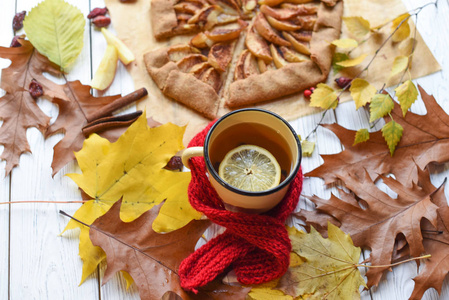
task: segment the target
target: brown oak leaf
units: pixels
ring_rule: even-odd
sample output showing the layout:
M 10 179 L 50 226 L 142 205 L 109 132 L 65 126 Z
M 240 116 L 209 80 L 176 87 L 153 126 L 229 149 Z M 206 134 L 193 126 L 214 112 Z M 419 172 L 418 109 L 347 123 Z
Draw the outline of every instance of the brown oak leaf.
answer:
M 39 53 L 34 48 L 29 41 L 19 38 L 20 47 L 14 47 L 10 48 L 0 47 L 0 57 L 11 60 L 11 65 L 7 68 L 2 70 L 0 87 L 7 92 L 0 100 L 0 119 L 4 121 L 0 129 L 0 144 L 4 145 L 4 149 L 0 159 L 6 161 L 6 177 L 19 163 L 20 155 L 27 152 L 31 152 L 26 136 L 26 130 L 31 127 L 36 127 L 39 131 L 44 132 L 48 125 L 50 118 L 43 113 L 34 100 L 29 91 L 29 86 L 32 80 L 35 80 L 43 87 L 44 95 L 51 98 L 56 97 L 67 100 L 63 88 L 48 79 L 43 75 L 44 71 L 54 75 L 60 75 L 59 67 L 53 64 L 45 57 Z
M 160 299 L 164 296 L 168 299 L 180 299 L 172 294 L 174 293 L 183 299 L 227 299 L 244 299 L 243 295 L 248 289 L 229 286 L 216 282 L 200 290 L 197 295 L 185 292 L 180 286 L 177 271 L 182 260 L 194 251 L 195 245 L 204 232 L 210 225 L 210 221 L 193 221 L 181 229 L 164 234 L 155 233 L 152 229 L 152 224 L 158 213 L 160 207 L 156 206 L 145 213 L 133 222 L 127 223 L 121 221 L 119 216 L 121 200 L 114 204 L 110 210 L 91 225 L 90 236 L 93 244 L 100 247 L 105 251 L 107 258 L 107 268 L 102 282 L 107 282 L 117 271 L 125 271 L 129 273 L 137 285 L 141 299 Z
M 428 95 L 422 88 L 418 86 L 427 111 L 427 115 L 419 115 L 409 112 L 403 118 L 400 106 L 396 104 L 390 116 L 404 128 L 402 138 L 396 148 L 395 155 L 391 156 L 381 131 L 370 133 L 370 139 L 366 142 L 353 145 L 356 131 L 346 129 L 337 124 L 322 125 L 335 133 L 346 149 L 338 154 L 328 155 L 323 155 L 324 164 L 308 173 L 304 176 L 323 178 L 326 184 L 332 183 L 340 179 L 344 180 L 350 173 L 362 177 L 365 168 L 373 179 L 377 179 L 379 175 L 393 173 L 399 181 L 407 185 L 416 180 L 417 173 L 416 167 L 423 169 L 430 163 L 443 163 L 449 161 L 449 117 L 438 104 L 433 96 Z M 385 122 L 390 121 L 390 117 L 385 117 Z
M 349 190 L 353 191 L 356 195 L 339 189 L 340 199 L 333 195 L 328 201 L 315 196 L 308 198 L 316 204 L 317 211 L 312 214 L 313 220 L 318 220 L 316 214 L 324 214 L 324 221 L 329 220 L 329 215 L 338 220 L 340 224 L 335 224 L 352 237 L 355 246 L 371 249 L 370 261 L 372 265 L 387 265 L 391 263 L 397 236 L 403 234 L 408 244 L 411 256 L 417 257 L 424 252 L 423 239 L 420 226 L 422 220 L 427 220 L 436 227 L 437 220 L 437 206 L 431 202 L 431 196 L 436 190 L 431 184 L 427 173 L 419 171 L 417 184 L 413 183 L 411 187 L 407 187 L 391 177 L 380 176 L 385 184 L 393 190 L 398 195 L 396 199 L 392 198 L 377 187 L 371 179 L 366 170 L 361 178 L 356 175 L 349 175 L 344 178 L 344 183 Z M 383 272 L 390 267 L 383 268 L 370 268 L 366 274 L 368 279 L 367 285 L 370 287 L 379 283 Z M 307 219 L 307 210 L 300 213 Z
M 54 146 L 54 154 L 52 164 L 53 176 L 64 166 L 75 158 L 74 152 L 78 151 L 82 148 L 85 137 L 81 129 L 88 123 L 87 117 L 121 96 L 119 95 L 99 97 L 95 97 L 90 94 L 91 86 L 83 85 L 78 81 L 68 82 L 62 86 L 68 100 L 64 100 L 56 97 L 51 100 L 59 106 L 59 114 L 55 122 L 49 126 L 45 133 L 45 138 L 59 132 L 65 133 L 64 138 Z

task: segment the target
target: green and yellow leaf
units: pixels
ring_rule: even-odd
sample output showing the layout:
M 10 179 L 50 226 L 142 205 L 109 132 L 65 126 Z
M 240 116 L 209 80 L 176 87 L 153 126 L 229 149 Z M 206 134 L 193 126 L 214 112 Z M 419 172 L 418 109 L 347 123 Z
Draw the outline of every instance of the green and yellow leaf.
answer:
M 413 103 L 417 100 L 418 94 L 417 88 L 411 80 L 408 80 L 402 84 L 395 89 L 396 95 L 400 104 L 403 115 L 405 118 L 406 113 Z
M 359 16 L 353 16 L 351 17 L 344 17 L 343 20 L 349 32 L 354 35 L 357 39 L 360 39 L 370 32 L 370 25 L 369 21 Z
M 394 107 L 394 103 L 392 99 L 389 94 L 378 94 L 374 95 L 370 103 L 370 122 L 373 122 L 378 119 L 383 117 L 389 113 L 391 112 L 391 111 Z
M 362 128 L 364 129 L 359 129 L 356 133 L 353 145 L 355 145 L 366 141 L 370 138 L 368 129 Z
M 409 62 L 409 58 L 406 56 L 399 56 L 395 57 L 392 67 L 391 74 L 390 72 L 390 77 L 393 77 L 402 72 L 407 68 Z
M 308 157 L 312 156 L 313 152 L 315 148 L 315 142 L 311 142 L 306 140 L 302 141 L 301 142 L 302 153 L 303 157 Z
M 377 89 L 368 82 L 366 80 L 359 78 L 357 78 L 352 81 L 350 89 L 351 95 L 355 103 L 356 107 L 356 109 L 358 109 L 371 101 L 371 98 L 376 94 L 377 90 Z
M 333 56 L 332 63 L 333 71 L 334 75 L 338 73 L 341 70 L 345 68 L 336 64 L 339 62 L 340 62 L 348 60 L 349 58 L 348 54 L 344 53 L 335 52 Z
M 287 284 L 282 280 L 288 280 L 289 287 L 293 287 L 294 292 L 293 296 L 298 297 L 304 295 L 312 295 L 311 299 L 360 299 L 359 286 L 367 286 L 358 269 L 358 264 L 360 257 L 361 249 L 354 246 L 350 236 L 346 234 L 337 227 L 328 222 L 328 239 L 323 238 L 312 226 L 309 234 L 299 231 L 294 228 L 289 228 L 289 234 L 292 244 L 292 250 L 305 259 L 305 262 L 296 267 L 291 267 L 289 277 L 281 279 L 279 287 Z
M 382 134 L 389 148 L 391 156 L 393 156 L 395 149 L 397 145 L 400 141 L 402 137 L 403 129 L 403 127 L 398 123 L 393 120 L 391 120 L 391 121 L 385 124 L 382 129 Z
M 92 135 L 85 141 L 82 149 L 75 154 L 82 173 L 68 175 L 84 192 L 94 199 L 86 203 L 75 213 L 75 217 L 89 225 L 96 219 L 106 213 L 115 202 L 122 198 L 120 217 L 125 222 L 133 221 L 149 209 L 165 200 L 160 212 L 153 224 L 153 229 L 161 231 L 170 231 L 182 227 L 194 219 L 200 219 L 201 214 L 193 209 L 188 202 L 187 190 L 190 179 L 190 172 L 175 172 L 163 169 L 172 156 L 183 148 L 182 139 L 185 128 L 169 123 L 153 128 L 148 127 L 145 114 L 136 121 L 128 129 L 115 143 L 111 143 L 107 140 L 97 135 Z M 81 227 L 80 246 L 80 255 L 84 261 L 83 272 L 83 279 L 87 277 L 96 267 L 102 258 L 97 254 L 90 241 L 87 230 L 78 223 L 70 221 L 65 230 Z M 87 260 L 94 256 L 96 260 Z M 83 235 L 84 229 L 87 233 Z
M 398 28 L 398 30 L 393 34 L 392 39 L 393 42 L 399 42 L 405 40 L 410 34 L 410 27 L 408 21 L 409 16 L 410 18 L 410 14 L 406 13 L 399 16 L 392 21 L 391 31 L 392 33 Z M 400 23 L 403 22 L 402 24 Z
M 343 39 L 339 39 L 335 40 L 330 44 L 332 44 L 340 48 L 354 48 L 358 46 L 358 42 L 356 40 L 349 38 L 345 38 Z
M 40 3 L 29 12 L 24 21 L 24 29 L 28 38 L 35 48 L 42 54 L 48 57 L 48 59 L 59 66 L 63 71 L 72 64 L 83 48 L 84 31 L 85 21 L 83 14 L 79 9 L 69 4 L 62 0 L 46 0 Z
M 337 99 L 338 97 L 334 89 L 327 85 L 322 83 L 319 83 L 314 91 L 311 96 L 310 106 L 316 107 L 320 107 L 324 109 L 328 109 L 332 108 L 333 109 L 337 107 L 338 103 Z
M 336 65 L 338 65 L 345 68 L 348 67 L 352 67 L 360 64 L 364 61 L 367 56 L 367 54 L 363 54 L 359 56 L 359 57 L 351 59 L 343 60 L 345 61 L 336 62 Z

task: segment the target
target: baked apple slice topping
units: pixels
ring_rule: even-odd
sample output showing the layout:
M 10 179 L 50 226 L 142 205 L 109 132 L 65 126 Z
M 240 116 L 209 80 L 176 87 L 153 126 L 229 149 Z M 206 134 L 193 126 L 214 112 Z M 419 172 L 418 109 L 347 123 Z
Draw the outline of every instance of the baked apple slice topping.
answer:
M 280 35 L 276 30 L 272 28 L 264 16 L 260 11 L 256 16 L 254 22 L 254 26 L 258 33 L 269 42 L 282 46 L 290 46 L 291 44 L 280 36 Z

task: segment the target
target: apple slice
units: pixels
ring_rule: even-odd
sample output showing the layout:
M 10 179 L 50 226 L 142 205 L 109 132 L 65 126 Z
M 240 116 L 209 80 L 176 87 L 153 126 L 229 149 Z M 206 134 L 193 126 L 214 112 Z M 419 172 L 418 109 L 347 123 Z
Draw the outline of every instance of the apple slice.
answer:
M 214 68 L 212 67 L 208 69 L 201 75 L 200 80 L 211 86 L 218 93 L 221 87 L 222 83 L 221 77 L 220 73 Z
M 238 23 L 240 27 L 238 28 L 216 28 L 210 32 L 206 30 L 205 34 L 208 38 L 215 42 L 224 42 L 233 40 L 238 38 L 239 37 L 241 32 L 246 28 L 248 24 L 246 22 L 239 19 Z
M 202 8 L 202 6 L 200 3 L 190 2 L 180 2 L 182 3 L 175 4 L 173 7 L 176 13 L 185 13 L 194 15 L 196 12 Z
M 187 44 L 177 44 L 170 47 L 167 52 L 169 57 L 169 61 L 177 62 L 187 56 L 191 54 L 199 54 L 200 50 Z
M 307 45 L 303 42 L 297 41 L 293 36 L 288 33 L 284 31 L 282 34 L 286 40 L 288 40 L 292 45 L 294 49 L 300 53 L 307 55 L 309 55 L 311 54 L 310 50 Z
M 245 0 L 243 1 L 244 3 L 243 7 L 246 12 L 248 12 L 252 11 L 256 8 L 257 4 L 257 0 Z
M 249 29 L 245 38 L 245 44 L 249 51 L 251 51 L 253 55 L 266 61 L 271 61 L 272 59 L 270 50 L 268 45 L 264 39 L 255 31 L 253 25 L 251 25 Z
M 312 31 L 301 31 L 299 32 L 290 32 L 289 34 L 293 36 L 297 41 L 304 42 L 310 42 L 312 35 Z
M 206 34 L 202 32 L 200 32 L 191 39 L 190 44 L 195 47 L 200 48 L 205 48 L 212 47 L 212 46 L 214 43 L 214 41 L 208 38 Z
M 222 13 L 223 14 L 218 15 L 217 20 L 217 25 L 223 25 L 235 22 L 239 19 L 239 16 L 234 15 L 230 15 Z
M 268 70 L 266 62 L 263 59 L 257 58 L 257 62 L 260 73 L 264 73 L 265 72 Z
M 115 76 L 118 59 L 118 51 L 114 45 L 108 44 L 106 48 L 105 52 L 99 65 L 91 82 L 91 87 L 98 90 L 104 90 L 109 87 L 113 80 Z
M 177 62 L 175 63 L 182 72 L 187 73 L 191 70 L 191 68 L 197 64 L 203 63 L 203 62 L 207 61 L 207 57 L 201 54 L 192 54 L 183 58 Z
M 217 16 L 223 12 L 223 10 L 220 6 L 216 5 L 211 5 L 200 10 L 188 20 L 188 24 L 192 24 L 196 23 L 203 27 L 207 30 L 211 28 L 217 24 L 218 23 Z
M 257 63 L 255 58 L 249 50 L 244 50 L 241 54 L 236 64 L 235 70 L 234 73 L 234 80 L 237 80 L 244 79 L 253 75 L 259 74 Z
M 101 30 L 108 44 L 114 45 L 118 53 L 118 56 L 121 62 L 126 65 L 135 60 L 135 56 L 134 55 L 128 47 L 117 37 L 108 30 L 107 29 L 103 27 Z
M 299 5 L 288 3 L 284 3 L 280 5 L 281 9 L 293 10 L 297 12 L 296 15 L 312 15 L 317 13 L 318 9 L 318 5 L 310 4 L 312 5 Z
M 208 62 L 216 69 L 221 72 L 224 72 L 230 63 L 232 59 L 233 54 L 232 51 L 234 47 L 234 44 L 228 43 L 217 43 L 212 46 L 209 52 L 208 57 Z
M 282 38 L 275 29 L 272 28 L 264 16 L 263 13 L 259 12 L 255 18 L 254 22 L 254 26 L 258 33 L 264 38 L 268 41 L 275 44 L 283 46 L 291 46 L 290 42 L 287 41 Z
M 273 59 L 274 65 L 275 63 L 276 68 L 280 69 L 281 68 L 288 64 L 288 63 L 282 56 L 277 49 L 274 44 L 270 44 L 270 48 Z
M 212 67 L 208 62 L 205 62 L 194 65 L 188 72 L 197 78 L 200 79 L 203 73 L 207 70 Z
M 260 0 L 258 1 L 259 5 L 263 5 L 274 6 L 278 5 L 286 1 L 284 0 Z
M 282 46 L 279 48 L 282 54 L 286 61 L 291 62 L 301 62 L 310 60 L 310 57 L 297 52 L 287 47 L 283 46 Z
M 283 8 L 279 9 L 271 8 L 271 7 L 267 5 L 263 5 L 260 7 L 260 11 L 266 16 L 270 16 L 276 19 L 281 20 L 285 20 L 289 19 L 298 15 L 298 10 L 292 9 Z
M 274 28 L 280 31 L 293 31 L 301 29 L 301 27 L 300 25 L 296 25 L 285 21 L 281 21 L 274 18 L 270 16 L 266 16 L 266 18 L 269 24 Z

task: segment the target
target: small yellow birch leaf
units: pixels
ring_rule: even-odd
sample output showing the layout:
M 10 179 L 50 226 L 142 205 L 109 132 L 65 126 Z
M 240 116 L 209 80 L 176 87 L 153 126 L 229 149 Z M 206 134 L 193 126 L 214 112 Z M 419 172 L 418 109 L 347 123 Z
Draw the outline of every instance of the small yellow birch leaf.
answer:
M 305 140 L 303 141 L 301 141 L 301 143 L 302 153 L 303 157 L 308 157 L 312 156 L 313 152 L 315 148 L 315 144 L 316 143 Z
M 95 134 L 86 139 L 81 150 L 75 154 L 82 173 L 68 175 L 84 192 L 94 199 L 82 205 L 75 214 L 76 218 L 90 225 L 96 219 L 106 213 L 115 202 L 122 198 L 120 218 L 126 222 L 133 221 L 149 209 L 165 200 L 164 204 L 160 210 L 165 209 L 163 215 L 159 216 L 158 228 L 168 229 L 176 229 L 185 225 L 194 219 L 201 219 L 201 214 L 193 209 L 188 202 L 187 189 L 191 174 L 187 172 L 175 172 L 163 169 L 172 156 L 183 148 L 182 139 L 185 128 L 169 123 L 153 128 L 148 127 L 144 113 L 114 144 Z M 84 254 L 94 252 L 88 234 L 80 236 L 80 257 L 90 257 Z M 83 234 L 83 226 L 70 221 L 66 229 L 81 228 Z M 86 269 L 91 270 L 95 264 L 102 260 L 98 259 L 87 264 Z M 167 213 L 173 207 L 177 207 L 178 211 Z M 88 275 L 86 270 L 83 277 Z M 183 213 L 178 213 L 180 208 Z
M 393 77 L 398 74 L 402 72 L 407 68 L 408 64 L 409 61 L 407 56 L 398 56 L 396 57 L 395 57 L 390 75 L 390 77 Z
M 384 138 L 389 148 L 391 156 L 393 156 L 395 149 L 397 145 L 400 141 L 402 137 L 403 129 L 403 127 L 398 123 L 393 120 L 391 120 L 391 121 L 385 124 L 381 130 Z
M 360 64 L 364 61 L 367 56 L 367 54 L 363 54 L 356 58 L 350 59 L 348 59 L 343 61 L 337 62 L 335 64 L 342 67 L 352 67 Z
M 334 75 L 344 68 L 344 67 L 337 65 L 338 62 L 345 61 L 349 59 L 349 58 L 348 54 L 344 53 L 335 52 L 333 56 L 332 63 L 333 73 Z
M 391 28 L 391 32 L 393 32 L 398 28 L 398 30 L 393 34 L 392 39 L 393 42 L 399 42 L 405 40 L 410 34 L 410 27 L 408 23 L 408 19 L 410 16 L 410 14 L 406 13 L 399 16 L 393 20 Z
M 272 299 L 281 300 L 293 300 L 293 297 L 289 295 L 284 294 L 282 291 L 269 288 L 270 287 L 256 287 L 252 288 L 248 295 L 250 300 L 274 300 Z
M 359 143 L 365 142 L 365 141 L 369 140 L 369 133 L 368 129 L 362 128 L 364 129 L 359 129 L 356 133 L 353 145 L 355 145 Z
M 371 101 L 371 98 L 376 94 L 377 90 L 377 89 L 368 82 L 366 80 L 359 78 L 357 78 L 352 81 L 351 85 L 350 90 L 351 95 L 355 103 L 356 107 L 356 109 L 358 109 Z
M 335 40 L 330 44 L 332 44 L 340 48 L 353 48 L 358 46 L 358 42 L 355 40 L 350 38 L 346 38 L 344 39 L 339 39 Z
M 59 66 L 63 70 L 73 63 L 83 48 L 85 19 L 81 11 L 76 7 L 62 0 L 45 0 L 32 9 L 28 14 L 23 23 L 27 37 L 36 49 L 42 54 L 48 57 L 48 59 Z
M 337 99 L 338 97 L 334 89 L 327 85 L 322 83 L 319 83 L 314 91 L 311 96 L 310 105 L 310 106 L 315 107 L 320 107 L 324 109 L 328 109 L 332 108 L 333 109 L 337 107 L 338 103 Z
M 351 17 L 344 17 L 343 20 L 350 33 L 353 34 L 356 38 L 360 39 L 370 32 L 370 25 L 369 21 L 359 16 L 353 16 Z
M 389 113 L 394 107 L 394 103 L 389 94 L 375 94 L 370 103 L 370 122 L 373 122 L 378 119 L 383 117 Z
M 416 43 L 417 43 L 416 39 L 412 38 L 408 38 L 399 44 L 398 48 L 401 55 L 406 56 L 410 56 L 412 53 L 414 48 L 416 48 Z
M 406 113 L 413 103 L 417 100 L 418 92 L 415 85 L 414 84 L 411 80 L 408 80 L 402 84 L 395 89 L 396 95 L 400 104 L 403 115 L 405 118 Z
M 328 239 L 323 238 L 312 226 L 309 234 L 294 229 L 294 228 L 288 230 L 292 245 L 292 250 L 305 259 L 304 263 L 296 267 L 289 268 L 290 276 L 284 276 L 280 281 L 279 286 L 283 291 L 285 286 L 292 292 L 294 297 L 305 295 L 312 295 L 310 299 L 338 299 L 345 300 L 360 299 L 359 286 L 367 286 L 357 267 L 360 257 L 361 249 L 354 246 L 351 238 L 337 227 L 328 222 Z

